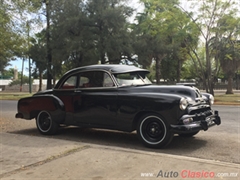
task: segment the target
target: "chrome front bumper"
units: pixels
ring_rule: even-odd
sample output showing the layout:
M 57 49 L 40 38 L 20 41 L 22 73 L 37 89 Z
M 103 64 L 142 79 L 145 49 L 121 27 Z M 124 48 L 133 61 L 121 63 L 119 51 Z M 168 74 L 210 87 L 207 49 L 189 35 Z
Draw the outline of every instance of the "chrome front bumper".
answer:
M 192 115 L 185 115 L 179 120 L 183 120 L 189 118 L 196 119 L 194 118 L 201 119 L 201 120 L 190 122 L 192 123 L 181 125 L 170 125 L 171 127 L 171 131 L 174 133 L 186 133 L 195 132 L 200 130 L 204 130 L 204 131 L 208 130 L 208 128 L 213 126 L 216 125 L 220 125 L 221 123 L 221 119 L 218 114 L 218 111 L 214 111 L 214 114 L 208 116 L 205 114 L 204 113 Z

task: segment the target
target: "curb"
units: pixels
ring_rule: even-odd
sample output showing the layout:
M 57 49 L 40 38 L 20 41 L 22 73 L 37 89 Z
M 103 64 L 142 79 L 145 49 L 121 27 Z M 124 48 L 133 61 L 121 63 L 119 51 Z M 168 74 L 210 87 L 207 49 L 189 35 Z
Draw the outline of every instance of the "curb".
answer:
M 135 150 L 118 147 L 114 147 L 108 148 L 110 147 L 104 147 L 100 145 L 91 145 L 90 148 L 108 150 L 118 151 L 122 152 L 133 153 L 149 155 L 156 156 L 160 156 L 164 158 L 167 158 L 165 157 L 181 160 L 185 160 L 193 162 L 204 163 L 220 166 L 227 167 L 236 168 L 240 168 L 240 164 L 234 163 L 226 162 L 215 160 L 202 159 L 200 158 L 190 157 L 178 155 L 167 154 L 163 153 L 159 153 L 146 151 L 140 150 Z

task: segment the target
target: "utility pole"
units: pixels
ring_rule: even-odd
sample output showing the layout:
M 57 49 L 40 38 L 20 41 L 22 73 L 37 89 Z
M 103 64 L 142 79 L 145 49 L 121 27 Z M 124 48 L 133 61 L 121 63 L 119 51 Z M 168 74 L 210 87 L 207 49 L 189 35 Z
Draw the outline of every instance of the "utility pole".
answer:
M 28 35 L 28 53 L 29 67 L 29 93 L 31 94 L 32 93 L 32 89 L 31 76 L 31 63 L 29 51 L 30 49 L 30 35 L 29 37 L 30 29 L 30 23 L 31 22 L 27 21 Z
M 53 79 L 52 74 L 52 58 L 50 42 L 50 22 L 49 5 L 49 0 L 46 0 L 44 1 L 46 5 L 46 17 L 47 21 L 46 38 L 47 54 L 47 89 L 52 89 L 52 77 Z
M 23 56 L 22 62 L 22 66 L 21 77 L 20 88 L 20 92 L 22 92 L 23 79 L 23 75 L 24 65 L 24 58 Z

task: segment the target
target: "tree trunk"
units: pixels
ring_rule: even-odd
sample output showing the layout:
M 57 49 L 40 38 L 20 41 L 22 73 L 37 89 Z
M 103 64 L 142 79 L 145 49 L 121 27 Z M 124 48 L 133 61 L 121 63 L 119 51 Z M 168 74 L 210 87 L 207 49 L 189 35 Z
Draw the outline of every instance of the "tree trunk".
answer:
M 211 78 L 210 85 L 210 95 L 211 93 L 214 97 L 214 80 L 215 79 Z
M 206 90 L 206 81 L 203 80 L 202 83 L 202 89 L 205 90 Z
M 209 78 L 206 76 L 204 81 L 205 85 L 206 92 L 209 93 Z
M 161 66 L 161 61 L 157 56 L 156 58 L 156 84 L 160 84 L 161 72 L 160 68 Z
M 156 83 L 159 84 L 160 84 L 161 74 L 161 63 L 163 59 L 166 55 L 156 55 Z
M 180 82 L 181 74 L 182 60 L 178 58 L 178 62 L 177 71 L 177 83 L 179 83 Z
M 105 54 L 102 53 L 101 56 L 101 64 L 105 64 Z
M 234 94 L 233 91 L 233 76 L 234 75 L 230 74 L 228 76 L 228 84 L 226 94 Z
M 209 50 L 209 44 L 206 40 L 205 48 L 206 54 L 206 67 L 207 73 L 206 71 L 207 85 L 206 89 L 210 94 L 214 95 L 214 91 L 213 87 L 214 81 L 212 75 L 212 71 L 211 62 Z
M 239 90 L 239 76 L 240 75 L 236 74 L 236 90 Z
M 212 94 L 214 97 L 214 83 L 213 79 L 209 77 L 209 78 L 206 79 L 206 92 Z
M 206 88 L 206 92 L 209 93 L 211 89 L 211 79 L 210 81 L 211 77 L 211 66 L 209 52 L 209 46 L 207 40 L 205 44 L 206 60 L 206 79 L 207 81 L 206 86 L 207 84 Z
M 42 91 L 42 72 L 39 72 L 39 87 L 38 91 Z

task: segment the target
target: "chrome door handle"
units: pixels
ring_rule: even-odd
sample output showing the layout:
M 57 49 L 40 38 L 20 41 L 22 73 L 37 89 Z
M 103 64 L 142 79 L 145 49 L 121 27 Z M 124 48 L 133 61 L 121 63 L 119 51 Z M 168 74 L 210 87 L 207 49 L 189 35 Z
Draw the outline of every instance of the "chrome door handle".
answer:
M 77 89 L 73 92 L 80 93 L 81 93 L 81 90 Z

